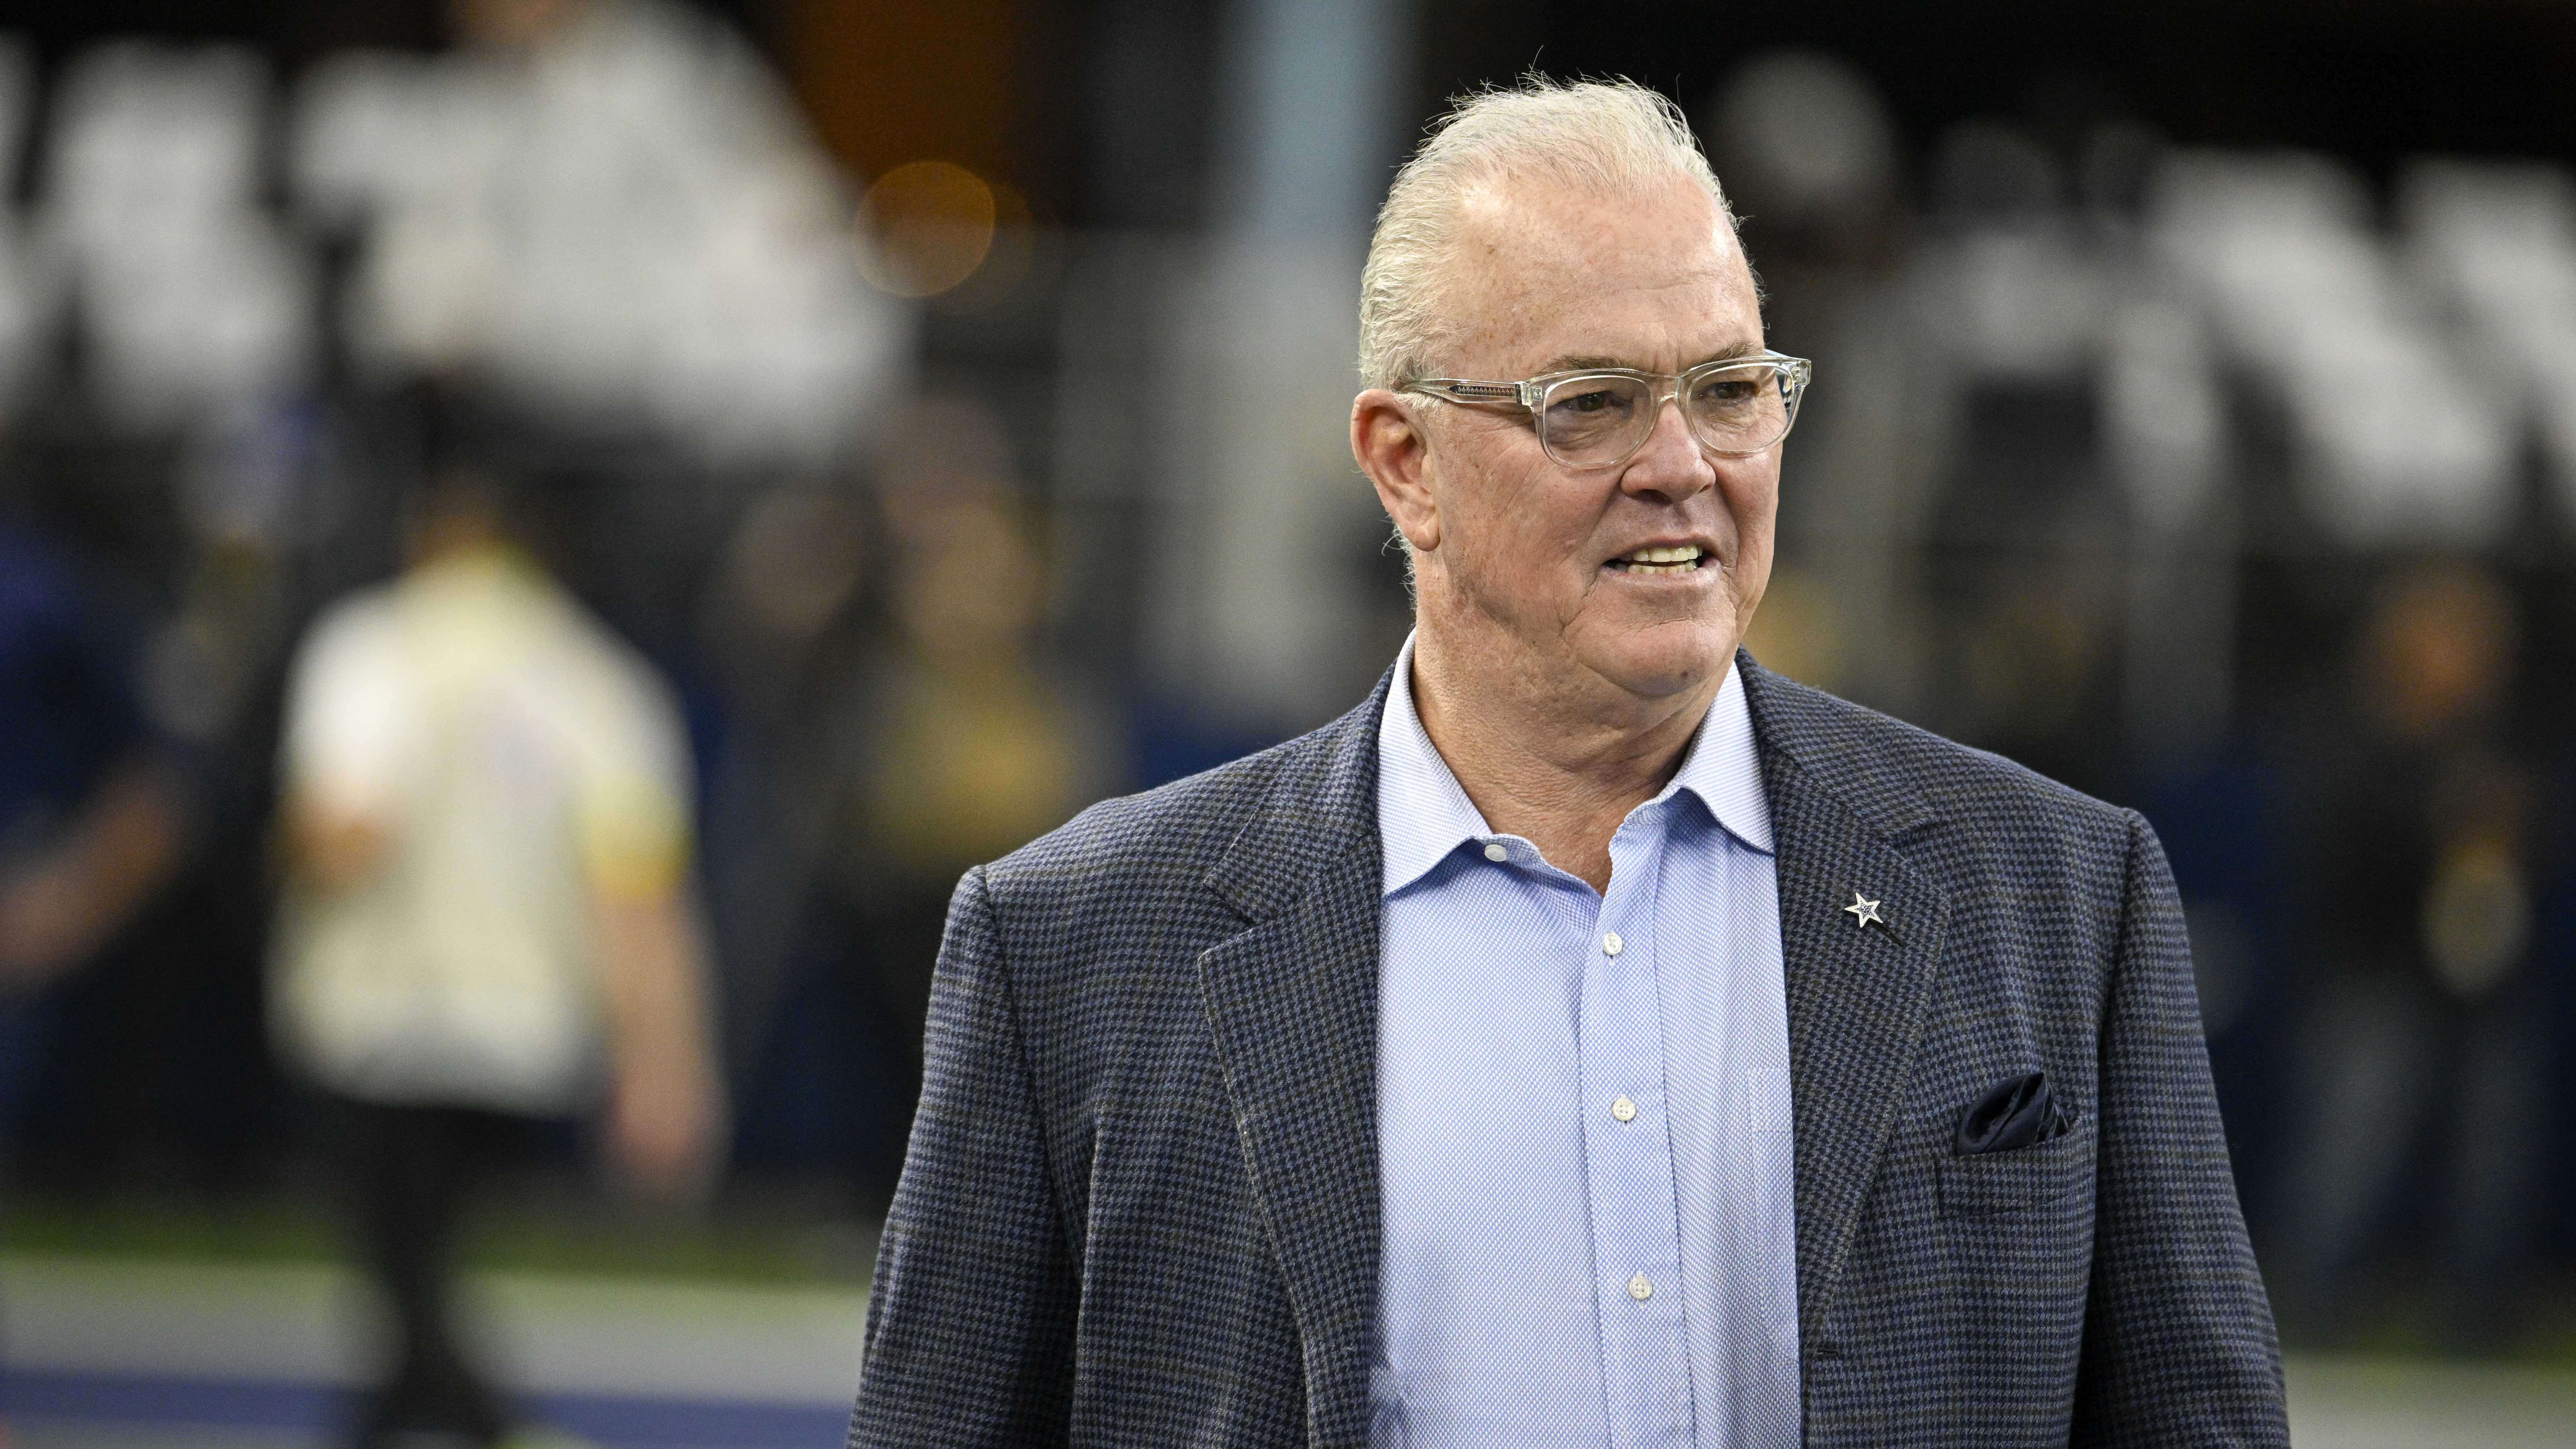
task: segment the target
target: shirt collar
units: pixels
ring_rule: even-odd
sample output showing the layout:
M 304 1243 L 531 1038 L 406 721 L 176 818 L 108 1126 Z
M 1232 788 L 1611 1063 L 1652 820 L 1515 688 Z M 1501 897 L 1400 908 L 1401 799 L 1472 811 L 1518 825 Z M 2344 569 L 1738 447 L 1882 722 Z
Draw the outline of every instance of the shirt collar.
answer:
M 1687 789 L 1696 795 L 1718 824 L 1741 843 L 1766 855 L 1774 851 L 1774 839 L 1755 736 L 1742 678 L 1731 660 L 1726 676 L 1667 795 Z
M 1384 860 L 1384 893 L 1391 895 L 1426 875 L 1464 841 L 1492 838 L 1493 833 L 1423 729 L 1412 695 L 1413 638 L 1409 636 L 1397 659 L 1379 729 L 1378 817 Z M 1773 851 L 1773 835 L 1749 711 L 1740 676 L 1733 662 L 1673 781 L 1655 798 L 1658 802 L 1688 790 L 1723 828 L 1748 847 L 1767 854 Z
M 1420 879 L 1465 840 L 1490 836 L 1492 831 L 1429 739 L 1420 721 L 1411 690 L 1414 639 L 1409 635 L 1398 657 L 1380 722 L 1378 810 L 1385 871 L 1384 890 L 1388 896 Z

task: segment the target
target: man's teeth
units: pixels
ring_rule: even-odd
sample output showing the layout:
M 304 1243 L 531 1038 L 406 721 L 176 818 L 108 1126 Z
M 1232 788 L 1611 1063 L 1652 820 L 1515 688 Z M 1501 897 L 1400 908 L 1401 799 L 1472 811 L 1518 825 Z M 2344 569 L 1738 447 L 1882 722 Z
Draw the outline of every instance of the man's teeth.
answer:
M 1616 561 L 1628 572 L 1637 573 L 1668 574 L 1690 571 L 1697 567 L 1704 551 L 1694 544 L 1672 547 L 1651 547 L 1638 549 Z

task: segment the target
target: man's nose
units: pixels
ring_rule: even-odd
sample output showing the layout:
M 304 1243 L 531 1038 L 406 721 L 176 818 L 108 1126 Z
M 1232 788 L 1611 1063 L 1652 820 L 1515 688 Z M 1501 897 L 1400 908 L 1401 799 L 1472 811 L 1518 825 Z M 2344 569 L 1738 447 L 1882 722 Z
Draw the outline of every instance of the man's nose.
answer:
M 1689 428 L 1677 399 L 1669 395 L 1658 400 L 1652 432 L 1626 465 L 1621 478 L 1622 490 L 1644 500 L 1677 503 L 1715 484 L 1715 470 Z

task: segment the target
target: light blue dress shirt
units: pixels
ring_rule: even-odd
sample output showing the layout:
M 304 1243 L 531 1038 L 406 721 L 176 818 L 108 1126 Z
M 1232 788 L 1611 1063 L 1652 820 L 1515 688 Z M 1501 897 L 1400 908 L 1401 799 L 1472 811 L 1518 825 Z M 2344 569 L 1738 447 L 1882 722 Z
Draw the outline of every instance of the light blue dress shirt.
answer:
M 1792 1149 L 1785 994 L 1771 827 L 1744 690 L 1732 668 L 1671 785 L 1627 816 L 1612 840 L 1608 894 L 1548 864 L 1525 838 L 1493 834 L 1423 730 L 1411 693 L 1413 645 L 1407 641 L 1380 725 L 1379 804 L 1385 880 L 1377 1090 L 1383 1216 L 1376 1361 L 1372 1379 L 1372 1449 L 1491 1449 L 1495 1446 L 1796 1446 L 1800 1435 Z

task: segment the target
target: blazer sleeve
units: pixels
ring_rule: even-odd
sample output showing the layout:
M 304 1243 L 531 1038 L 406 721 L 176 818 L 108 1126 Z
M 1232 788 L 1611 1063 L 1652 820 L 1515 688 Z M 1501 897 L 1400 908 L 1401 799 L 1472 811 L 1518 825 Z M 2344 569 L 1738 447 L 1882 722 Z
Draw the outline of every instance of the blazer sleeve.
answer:
M 868 1313 L 861 1379 L 848 1446 L 1023 1446 L 1064 1442 L 1073 1369 L 1075 1288 L 1058 1194 L 1048 1164 L 1033 1077 L 1018 1022 L 984 869 L 968 872 L 953 898 L 926 1023 L 924 1088 L 905 1162 L 880 1245 Z
M 2278 1349 L 2266 1296 L 2239 1211 L 2206 1057 L 2179 899 L 2161 846 L 2144 820 L 2131 812 L 2120 940 L 2108 987 L 2100 1044 L 2096 1238 L 2071 1442 L 2078 1445 L 2287 1446 L 2288 1438 Z

